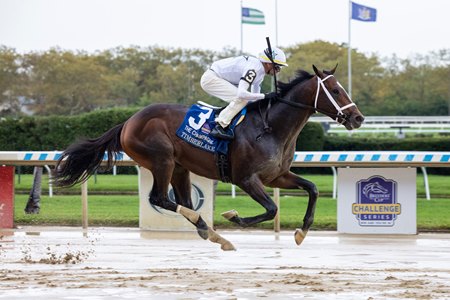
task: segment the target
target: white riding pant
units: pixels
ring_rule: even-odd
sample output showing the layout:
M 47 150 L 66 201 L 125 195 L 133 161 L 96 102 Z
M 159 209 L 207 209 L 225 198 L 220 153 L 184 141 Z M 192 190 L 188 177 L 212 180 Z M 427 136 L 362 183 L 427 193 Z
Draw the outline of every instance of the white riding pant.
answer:
M 217 76 L 215 72 L 209 69 L 202 75 L 200 83 L 204 91 L 211 95 L 221 99 L 229 103 L 221 112 L 215 121 L 225 128 L 229 125 L 234 117 L 247 105 L 248 101 L 237 98 L 238 88 L 229 82 Z

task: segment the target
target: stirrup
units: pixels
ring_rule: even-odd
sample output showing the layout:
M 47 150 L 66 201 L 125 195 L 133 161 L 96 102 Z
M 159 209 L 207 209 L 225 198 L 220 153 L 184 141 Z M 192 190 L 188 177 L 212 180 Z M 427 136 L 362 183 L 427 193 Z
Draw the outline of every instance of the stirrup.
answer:
M 234 133 L 233 131 L 229 129 L 227 130 L 222 127 L 220 126 L 222 125 L 217 124 L 212 130 L 210 133 L 211 136 L 221 139 L 226 140 L 230 140 L 234 139 Z

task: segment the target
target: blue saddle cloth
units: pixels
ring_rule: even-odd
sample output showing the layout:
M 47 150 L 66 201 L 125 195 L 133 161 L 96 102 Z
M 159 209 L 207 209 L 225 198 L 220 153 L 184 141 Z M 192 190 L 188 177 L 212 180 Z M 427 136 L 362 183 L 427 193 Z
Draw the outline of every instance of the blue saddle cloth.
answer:
M 218 139 L 210 135 L 211 130 L 215 127 L 216 124 L 215 119 L 216 111 L 212 108 L 206 106 L 202 106 L 197 104 L 193 104 L 186 114 L 182 124 L 178 129 L 176 133 L 177 136 L 188 143 L 203 150 L 213 153 L 227 154 L 228 150 L 228 146 L 231 141 Z M 229 127 L 233 130 L 238 122 L 246 113 L 246 108 L 244 108 L 237 117 L 235 117 Z

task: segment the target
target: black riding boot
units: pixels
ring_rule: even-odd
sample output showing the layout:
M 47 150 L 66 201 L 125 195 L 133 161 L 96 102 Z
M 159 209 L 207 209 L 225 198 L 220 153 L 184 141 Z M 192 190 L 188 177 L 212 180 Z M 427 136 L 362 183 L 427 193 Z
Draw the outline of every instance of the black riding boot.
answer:
M 234 132 L 230 129 L 224 129 L 220 124 L 216 124 L 216 125 L 210 133 L 210 135 L 216 138 L 222 139 L 225 140 L 230 140 L 234 139 Z

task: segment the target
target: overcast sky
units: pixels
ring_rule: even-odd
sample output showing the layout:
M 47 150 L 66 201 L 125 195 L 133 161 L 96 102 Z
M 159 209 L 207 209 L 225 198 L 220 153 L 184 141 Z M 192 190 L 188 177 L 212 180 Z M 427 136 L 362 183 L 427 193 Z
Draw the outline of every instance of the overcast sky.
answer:
M 240 0 L 20 0 L 0 0 L 0 44 L 14 48 L 20 52 L 47 50 L 56 46 L 68 50 L 84 50 L 90 52 L 109 49 L 119 46 L 154 46 L 180 48 L 199 48 L 219 51 L 226 47 L 241 48 Z M 377 9 L 377 22 L 369 22 L 351 21 L 351 47 L 368 54 L 373 53 L 383 56 L 395 55 L 402 57 L 450 48 L 450 0 L 355 0 L 354 2 L 372 7 Z M 273 46 L 277 41 L 280 48 L 317 40 L 340 43 L 348 43 L 349 21 L 349 0 L 243 0 L 241 5 L 262 10 L 266 18 L 266 25 L 243 25 L 243 51 L 257 55 L 265 46 L 265 37 L 270 36 Z

